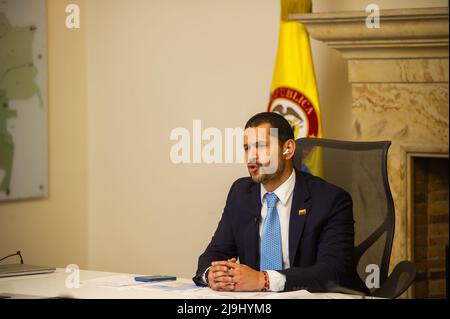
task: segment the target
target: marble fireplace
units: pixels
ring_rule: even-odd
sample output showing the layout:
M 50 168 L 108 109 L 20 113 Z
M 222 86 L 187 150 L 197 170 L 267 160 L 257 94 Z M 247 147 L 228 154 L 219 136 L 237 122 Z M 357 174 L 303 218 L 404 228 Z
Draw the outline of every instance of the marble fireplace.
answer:
M 306 25 L 311 37 L 324 42 L 341 53 L 348 63 L 348 76 L 352 90 L 352 139 L 358 141 L 388 140 L 392 141 L 388 159 L 389 181 L 394 200 L 396 213 L 396 226 L 393 249 L 391 257 L 391 268 L 401 260 L 418 260 L 421 250 L 415 237 L 419 224 L 417 200 L 414 193 L 419 184 L 414 182 L 417 166 L 426 165 L 415 161 L 416 158 L 447 159 L 448 166 L 449 143 L 448 60 L 448 7 L 440 8 L 381 10 L 380 29 L 367 29 L 365 22 L 367 14 L 363 12 L 348 12 L 292 14 L 290 18 Z M 443 222 L 440 230 L 447 235 L 446 242 L 448 246 L 448 180 L 447 178 L 446 194 L 432 195 L 443 201 L 441 215 L 437 219 Z M 404 295 L 411 298 L 416 296 L 414 287 Z M 422 269 L 420 264 L 416 261 L 418 272 L 431 272 Z M 430 221 L 435 221 L 435 217 L 423 217 Z M 442 274 L 440 267 L 435 273 Z M 418 285 L 417 296 L 421 297 Z M 427 253 L 426 259 L 433 258 Z

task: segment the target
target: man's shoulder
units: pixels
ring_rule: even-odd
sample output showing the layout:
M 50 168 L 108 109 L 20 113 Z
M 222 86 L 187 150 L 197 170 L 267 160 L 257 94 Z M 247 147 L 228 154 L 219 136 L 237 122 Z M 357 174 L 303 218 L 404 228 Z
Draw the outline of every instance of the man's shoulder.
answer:
M 231 187 L 231 190 L 241 190 L 239 191 L 245 190 L 249 190 L 257 185 L 251 178 L 252 177 L 241 177 L 234 181 Z
M 243 177 L 234 181 L 230 188 L 227 199 L 227 204 L 240 202 L 244 201 L 245 202 L 249 202 L 249 198 L 253 198 L 257 192 L 259 192 L 258 184 L 253 181 L 250 177 Z

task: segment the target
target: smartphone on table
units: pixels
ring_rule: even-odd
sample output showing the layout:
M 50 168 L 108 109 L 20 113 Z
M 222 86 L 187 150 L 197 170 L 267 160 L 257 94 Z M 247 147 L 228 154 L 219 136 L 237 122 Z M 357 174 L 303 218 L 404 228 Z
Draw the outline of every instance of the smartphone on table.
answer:
M 175 276 L 159 275 L 149 275 L 147 276 L 139 276 L 135 277 L 135 281 L 144 282 L 153 282 L 172 281 L 176 281 L 177 278 Z

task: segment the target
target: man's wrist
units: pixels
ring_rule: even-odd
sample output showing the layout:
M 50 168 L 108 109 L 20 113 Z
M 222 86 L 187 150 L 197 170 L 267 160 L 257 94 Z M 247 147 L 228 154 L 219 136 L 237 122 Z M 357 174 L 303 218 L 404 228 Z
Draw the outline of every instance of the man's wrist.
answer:
M 202 276 L 202 279 L 203 283 L 207 285 L 208 286 L 209 286 L 209 282 L 208 277 L 209 271 L 211 267 L 211 266 L 207 268 L 204 272 Z
M 209 272 L 210 268 L 208 268 L 205 273 L 205 282 L 209 287 L 209 280 L 208 275 L 209 277 Z
M 269 291 L 270 284 L 269 279 L 268 273 L 266 271 L 262 271 L 261 273 L 260 271 L 259 282 L 259 290 L 262 291 Z

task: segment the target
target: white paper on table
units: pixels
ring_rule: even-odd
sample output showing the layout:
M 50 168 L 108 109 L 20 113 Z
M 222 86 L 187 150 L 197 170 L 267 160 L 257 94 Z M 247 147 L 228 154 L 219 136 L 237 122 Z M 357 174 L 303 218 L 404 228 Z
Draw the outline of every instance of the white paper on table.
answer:
M 209 288 L 204 288 L 194 291 L 186 291 L 185 294 L 192 298 L 203 298 L 207 299 L 211 298 L 218 299 L 242 299 L 240 298 L 249 299 L 330 299 L 339 298 L 337 299 L 348 298 L 352 298 L 352 297 L 340 294 L 330 294 L 326 293 L 320 294 L 313 294 L 306 290 L 300 290 L 288 292 L 227 292 L 215 291 Z
M 135 288 L 138 289 L 143 289 L 141 290 L 150 289 L 155 289 L 163 291 L 173 292 L 192 291 L 202 289 L 201 287 L 197 287 L 193 282 L 169 281 L 166 281 L 168 282 L 156 282 L 137 287 Z
M 353 295 L 340 293 L 317 293 L 313 295 L 315 299 L 363 299 L 362 296 L 357 295 Z M 372 299 L 371 297 L 367 297 L 365 298 Z
M 285 292 L 214 292 L 214 297 L 217 296 L 234 299 L 236 298 L 238 299 L 242 298 L 253 299 L 314 299 L 315 295 L 305 290 L 297 290 L 299 291 Z
M 215 291 L 209 288 L 202 288 L 192 291 L 187 291 L 183 292 L 187 297 L 194 298 L 201 298 L 208 299 L 212 298 L 217 299 L 240 299 L 244 298 L 245 299 L 260 298 L 268 293 L 262 292 L 229 292 Z
M 98 278 L 88 280 L 84 280 L 80 283 L 83 285 L 88 285 L 97 287 L 118 288 L 130 288 L 144 285 L 149 283 L 135 281 L 135 276 L 129 275 L 115 275 L 111 276 Z
M 346 294 L 338 293 L 311 293 L 306 290 L 298 290 L 296 291 L 273 293 L 264 298 L 277 299 L 361 299 L 361 296 L 350 295 Z
M 295 290 L 297 291 L 283 292 L 278 292 L 268 293 L 264 296 L 259 297 L 261 298 L 270 299 L 317 299 L 317 297 L 313 294 L 306 290 Z

